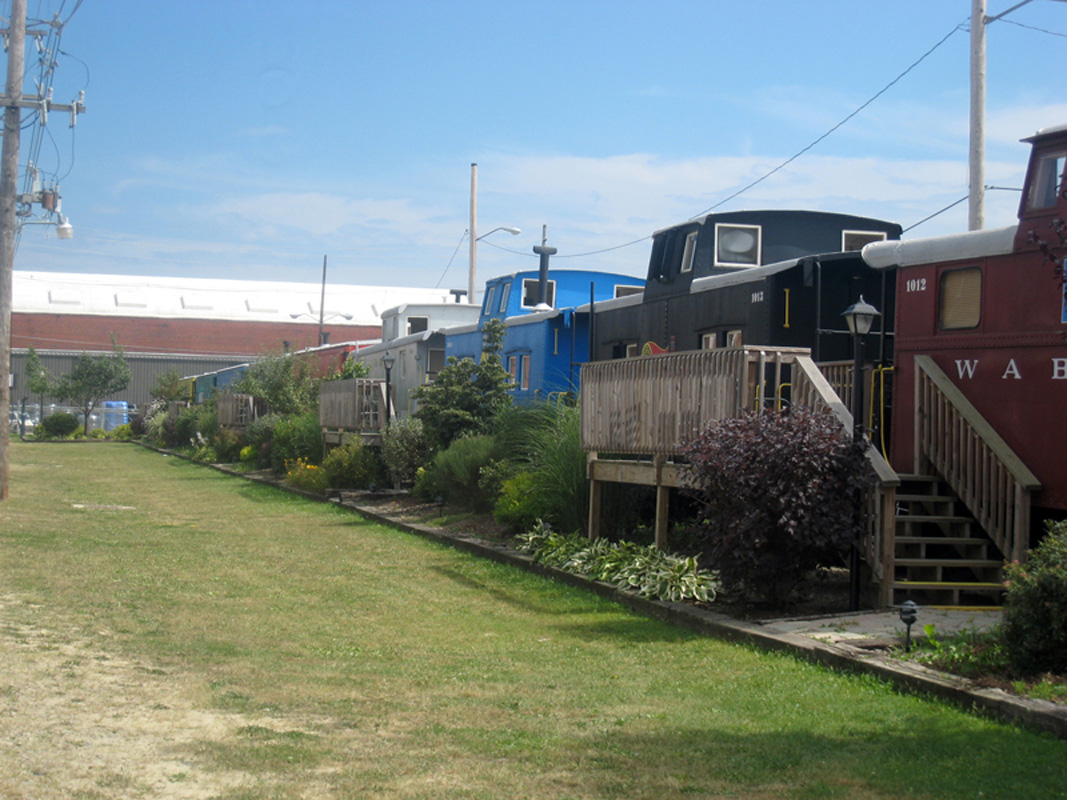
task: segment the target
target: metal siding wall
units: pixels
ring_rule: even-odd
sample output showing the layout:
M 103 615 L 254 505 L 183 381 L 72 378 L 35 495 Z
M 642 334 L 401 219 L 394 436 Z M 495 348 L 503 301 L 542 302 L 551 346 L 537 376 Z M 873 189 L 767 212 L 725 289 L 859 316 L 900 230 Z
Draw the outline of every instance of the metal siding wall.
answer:
M 143 405 L 151 400 L 151 392 L 160 376 L 171 370 L 178 372 L 182 376 L 196 375 L 221 369 L 243 362 L 238 359 L 231 358 L 176 356 L 147 356 L 126 353 L 126 359 L 131 371 L 131 382 L 127 390 L 117 395 L 108 397 L 103 400 L 125 400 L 131 405 Z M 13 377 L 13 385 L 11 393 L 13 407 L 25 396 L 31 402 L 36 402 L 36 396 L 30 397 L 26 384 L 25 368 L 27 356 L 24 351 L 11 353 L 11 373 Z M 50 353 L 46 351 L 37 351 L 43 367 L 55 378 L 72 370 L 78 355 L 73 353 Z

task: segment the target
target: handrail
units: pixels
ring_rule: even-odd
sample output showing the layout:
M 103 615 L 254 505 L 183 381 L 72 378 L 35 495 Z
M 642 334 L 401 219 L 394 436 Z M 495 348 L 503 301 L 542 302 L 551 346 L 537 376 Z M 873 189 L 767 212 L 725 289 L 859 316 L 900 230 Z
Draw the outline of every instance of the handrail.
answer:
M 1041 483 L 1016 454 L 930 356 L 916 355 L 915 359 L 916 375 L 916 446 L 959 497 L 1008 559 L 1024 559 L 1029 545 L 1030 507 L 1033 494 L 1041 490 Z
M 860 544 L 861 552 L 880 586 L 880 605 L 888 605 L 891 598 L 891 584 L 894 571 L 896 512 L 896 494 L 901 480 L 876 447 L 869 440 L 864 454 L 876 478 L 874 490 L 867 493 L 864 526 L 864 536 Z M 794 377 L 793 402 L 813 409 L 826 408 L 838 417 L 846 431 L 853 431 L 853 417 L 820 369 L 810 357 L 803 356 L 796 359 L 797 373 Z

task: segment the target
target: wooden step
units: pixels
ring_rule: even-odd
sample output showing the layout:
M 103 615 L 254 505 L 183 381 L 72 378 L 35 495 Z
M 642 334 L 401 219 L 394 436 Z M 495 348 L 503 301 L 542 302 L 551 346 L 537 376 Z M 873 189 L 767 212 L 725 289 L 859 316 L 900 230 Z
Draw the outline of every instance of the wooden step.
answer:
M 925 607 L 953 607 L 979 605 L 972 601 L 978 598 L 988 597 L 990 601 L 989 607 L 997 606 L 1004 590 L 1000 583 L 988 582 L 969 582 L 953 581 L 949 582 L 898 580 L 891 583 L 894 604 L 911 598 Z
M 895 500 L 902 503 L 919 502 L 946 503 L 954 503 L 958 501 L 958 497 L 954 495 L 914 494 L 904 494 L 898 493 Z
M 898 512 L 896 518 L 898 522 L 906 523 L 919 522 L 946 523 L 950 524 L 955 523 L 971 523 L 975 522 L 974 518 L 969 516 L 951 515 L 923 514 L 910 514 Z
M 983 546 L 991 543 L 988 539 L 980 537 L 956 536 L 917 536 L 905 535 L 895 537 L 895 542 L 903 544 L 943 544 L 953 546 L 965 547 L 972 546 Z
M 946 567 L 963 567 L 975 569 L 986 568 L 1000 570 L 1003 566 L 1003 562 L 994 560 L 980 559 L 921 558 L 894 558 L 894 564 L 900 566 L 931 567 L 935 566 Z

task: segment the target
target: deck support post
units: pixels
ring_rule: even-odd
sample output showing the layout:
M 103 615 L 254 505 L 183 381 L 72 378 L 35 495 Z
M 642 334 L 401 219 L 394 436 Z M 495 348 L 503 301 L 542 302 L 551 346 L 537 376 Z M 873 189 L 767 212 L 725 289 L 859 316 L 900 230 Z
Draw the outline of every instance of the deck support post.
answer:
M 588 539 L 592 541 L 598 539 L 600 535 L 601 515 L 601 482 L 597 479 L 594 468 L 598 455 L 596 451 L 590 451 L 587 455 L 587 476 L 590 482 L 589 491 Z
M 653 461 L 655 468 L 656 498 L 655 527 L 655 544 L 658 550 L 667 550 L 670 486 L 664 485 L 663 476 L 663 468 L 666 462 L 666 455 L 655 455 Z

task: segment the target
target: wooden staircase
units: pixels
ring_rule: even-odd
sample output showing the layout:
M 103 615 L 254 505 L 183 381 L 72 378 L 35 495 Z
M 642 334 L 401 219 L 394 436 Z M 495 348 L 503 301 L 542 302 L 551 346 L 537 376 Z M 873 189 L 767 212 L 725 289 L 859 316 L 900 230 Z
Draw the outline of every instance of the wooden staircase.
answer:
M 1003 592 L 1001 573 L 1005 559 L 990 538 L 983 533 L 973 517 L 967 513 L 959 498 L 935 475 L 900 475 L 901 483 L 896 498 L 896 530 L 894 548 L 894 572 L 891 584 L 893 606 L 910 599 L 926 607 L 973 608 L 998 608 Z

